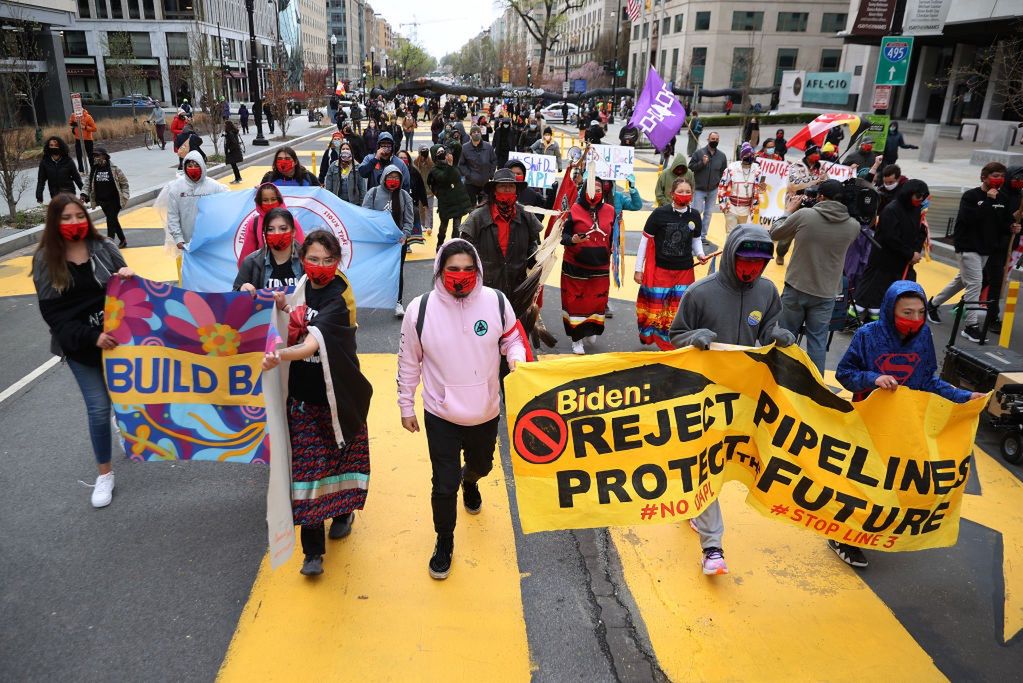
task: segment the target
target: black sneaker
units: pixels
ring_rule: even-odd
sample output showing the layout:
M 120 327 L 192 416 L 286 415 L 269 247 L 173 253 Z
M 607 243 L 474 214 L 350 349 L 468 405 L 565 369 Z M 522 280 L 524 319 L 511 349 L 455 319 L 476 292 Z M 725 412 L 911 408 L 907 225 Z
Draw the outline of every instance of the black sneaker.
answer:
M 999 319 L 994 319 L 989 325 L 989 331 L 995 334 L 1000 334 L 1002 330 L 1002 321 Z
M 937 324 L 941 324 L 941 320 L 938 311 L 938 307 L 933 304 L 931 299 L 928 299 L 926 306 L 926 315 L 929 322 Z
M 981 339 L 981 331 L 978 325 L 974 324 L 966 327 L 961 331 L 961 335 L 965 338 L 975 343 L 980 343 Z
M 482 499 L 480 490 L 477 482 L 470 482 L 464 478 L 465 472 L 463 467 L 463 479 L 462 483 L 463 503 L 466 510 L 469 514 L 476 515 L 480 512 L 482 505 Z
M 306 555 L 300 573 L 306 576 L 318 576 L 323 574 L 322 559 L 322 555 Z
M 863 553 L 858 547 L 839 543 L 830 539 L 828 545 L 838 556 L 841 560 L 853 567 L 860 568 L 864 568 L 868 566 L 868 562 Z
M 435 579 L 440 580 L 446 579 L 450 573 L 453 548 L 453 536 L 444 536 L 438 535 L 434 552 L 428 564 L 429 572 L 430 576 Z
M 333 518 L 328 535 L 331 540 L 338 540 L 347 537 L 351 532 L 354 520 L 354 512 L 345 515 L 341 515 Z

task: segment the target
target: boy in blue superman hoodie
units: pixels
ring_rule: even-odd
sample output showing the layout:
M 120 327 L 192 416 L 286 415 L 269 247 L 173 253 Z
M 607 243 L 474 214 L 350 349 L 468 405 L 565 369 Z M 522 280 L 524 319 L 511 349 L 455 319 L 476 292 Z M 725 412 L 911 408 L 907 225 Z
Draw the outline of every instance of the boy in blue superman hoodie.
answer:
M 959 389 L 936 376 L 937 367 L 932 336 L 926 322 L 926 296 L 922 287 L 914 281 L 898 280 L 889 287 L 883 299 L 879 319 L 860 328 L 856 331 L 846 352 L 837 367 L 836 378 L 842 386 L 854 394 L 854 401 L 861 400 L 877 388 L 893 391 L 899 386 L 935 393 L 951 401 L 962 404 L 985 394 Z M 842 560 L 854 567 L 866 567 L 868 563 L 860 548 L 829 540 L 828 544 Z

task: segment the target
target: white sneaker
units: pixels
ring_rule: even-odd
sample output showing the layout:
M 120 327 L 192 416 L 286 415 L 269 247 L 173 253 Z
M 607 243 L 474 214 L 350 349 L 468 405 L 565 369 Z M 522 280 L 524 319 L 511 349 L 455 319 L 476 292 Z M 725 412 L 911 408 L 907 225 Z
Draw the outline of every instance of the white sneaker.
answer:
M 572 349 L 573 353 L 577 355 L 581 355 L 585 354 L 584 344 L 582 340 L 578 341 L 574 341 L 572 344 Z
M 112 500 L 112 493 L 115 481 L 112 470 L 110 473 L 98 476 L 95 483 L 91 498 L 91 502 L 94 508 L 101 508 L 110 504 Z
M 401 302 L 398 302 L 395 307 L 394 312 L 395 317 L 402 318 L 405 314 L 405 310 Z

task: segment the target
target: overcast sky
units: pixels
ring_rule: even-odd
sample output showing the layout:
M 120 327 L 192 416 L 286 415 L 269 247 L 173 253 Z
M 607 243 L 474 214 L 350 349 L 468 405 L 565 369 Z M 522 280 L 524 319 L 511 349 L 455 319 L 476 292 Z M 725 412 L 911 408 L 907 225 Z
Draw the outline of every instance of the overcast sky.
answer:
M 446 54 L 455 51 L 484 28 L 488 28 L 501 12 L 496 3 L 491 0 L 386 0 L 370 0 L 374 10 L 388 20 L 395 32 L 411 38 L 412 27 L 399 24 L 415 21 L 421 22 L 417 28 L 418 42 L 438 60 Z

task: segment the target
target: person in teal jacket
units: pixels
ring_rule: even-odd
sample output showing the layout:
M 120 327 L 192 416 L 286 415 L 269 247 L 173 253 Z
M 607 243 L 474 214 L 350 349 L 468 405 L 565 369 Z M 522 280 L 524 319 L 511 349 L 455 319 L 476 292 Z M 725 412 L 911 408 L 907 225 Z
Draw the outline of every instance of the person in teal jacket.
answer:
M 638 211 L 643 208 L 643 200 L 638 191 L 634 174 L 630 174 L 626 180 L 628 193 L 622 192 L 613 180 L 604 180 L 604 197 L 613 197 L 613 205 L 615 210 L 614 227 L 614 232 L 612 236 L 613 254 L 620 242 L 620 232 L 625 227 L 620 223 L 623 210 Z M 605 318 L 613 318 L 614 314 L 609 302 L 605 312 Z M 618 259 L 623 256 L 619 252 Z

